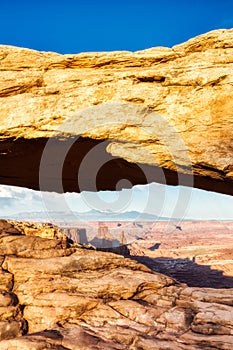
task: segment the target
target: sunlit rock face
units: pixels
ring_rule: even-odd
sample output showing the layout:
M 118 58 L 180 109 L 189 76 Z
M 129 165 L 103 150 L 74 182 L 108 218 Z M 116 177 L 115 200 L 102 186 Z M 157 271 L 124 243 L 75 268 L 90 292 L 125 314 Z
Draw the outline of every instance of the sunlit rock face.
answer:
M 181 284 L 172 278 L 153 271 L 143 265 L 119 255 L 71 246 L 61 238 L 52 239 L 22 234 L 25 228 L 28 233 L 28 224 L 1 221 L 0 232 L 0 350 L 45 349 L 69 350 L 120 349 L 144 350 L 153 349 L 182 349 L 186 350 L 211 349 L 233 349 L 232 289 L 216 289 L 190 288 L 185 284 Z M 41 225 L 38 225 L 38 234 L 41 235 Z
M 1 150 L 0 160 L 1 174 L 0 182 L 4 184 L 18 185 L 36 189 L 42 186 L 44 190 L 73 191 L 108 189 L 115 189 L 118 182 L 122 179 L 127 179 L 133 184 L 155 181 L 176 185 L 181 184 L 232 194 L 233 167 L 232 162 L 233 84 L 233 30 L 217 30 L 197 37 L 172 48 L 157 47 L 133 53 L 125 51 L 96 53 L 83 53 L 75 55 L 64 55 L 48 52 L 41 52 L 9 46 L 0 46 L 0 50 Z M 43 151 L 49 138 L 53 138 L 43 155 Z M 87 174 L 96 174 L 94 179 Z M 55 182 L 62 182 L 62 188 Z

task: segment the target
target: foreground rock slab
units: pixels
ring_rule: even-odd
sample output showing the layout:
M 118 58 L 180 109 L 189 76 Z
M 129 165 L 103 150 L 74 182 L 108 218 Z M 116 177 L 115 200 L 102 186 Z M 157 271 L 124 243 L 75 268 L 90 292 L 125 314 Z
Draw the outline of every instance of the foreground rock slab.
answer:
M 59 171 L 64 164 L 63 183 L 65 191 L 78 191 L 102 189 L 115 189 L 117 181 L 127 178 L 134 184 L 154 181 L 188 185 L 233 195 L 232 133 L 233 89 L 233 29 L 212 31 L 170 48 L 157 47 L 137 52 L 125 52 L 82 53 L 75 55 L 63 55 L 47 52 L 39 52 L 27 49 L 0 45 L 0 90 L 1 108 L 0 125 L 1 153 L 0 157 L 1 183 L 28 187 L 60 192 L 60 187 L 54 185 L 58 179 Z M 77 185 L 77 169 L 88 153 L 90 164 L 85 174 Z M 40 163 L 45 145 L 50 137 L 53 141 L 47 149 L 49 155 L 44 161 L 43 181 L 39 183 Z M 90 175 L 98 165 L 105 166 L 101 174 L 94 184 Z M 70 149 L 66 162 L 61 159 L 67 148 Z M 97 156 L 100 160 L 97 165 L 95 161 Z M 99 169 L 95 169 L 96 175 Z
M 64 241 L 58 238 L 52 239 L 22 235 L 22 225 L 1 221 L 0 246 L 1 274 L 9 277 L 1 280 L 0 289 L 0 350 L 43 349 L 71 350 L 82 349 L 141 349 L 145 350 L 152 349 L 233 349 L 233 289 L 218 290 L 199 288 L 190 288 L 169 277 L 153 272 L 145 266 L 123 256 L 87 249 L 64 246 Z

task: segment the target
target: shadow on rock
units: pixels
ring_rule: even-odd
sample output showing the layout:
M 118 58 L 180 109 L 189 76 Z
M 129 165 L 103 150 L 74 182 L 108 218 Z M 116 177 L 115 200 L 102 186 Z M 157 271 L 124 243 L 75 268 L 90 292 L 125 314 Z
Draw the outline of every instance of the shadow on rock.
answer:
M 233 277 L 229 276 L 224 276 L 223 271 L 219 270 L 211 269 L 211 267 L 207 265 L 201 265 L 196 263 L 195 260 L 185 259 L 180 258 L 176 259 L 170 257 L 166 257 L 152 258 L 145 256 L 131 256 L 132 259 L 136 260 L 141 263 L 152 269 L 153 271 L 161 273 L 173 278 L 182 283 L 186 283 L 188 286 L 192 287 L 215 288 L 219 289 L 226 288 L 233 288 Z

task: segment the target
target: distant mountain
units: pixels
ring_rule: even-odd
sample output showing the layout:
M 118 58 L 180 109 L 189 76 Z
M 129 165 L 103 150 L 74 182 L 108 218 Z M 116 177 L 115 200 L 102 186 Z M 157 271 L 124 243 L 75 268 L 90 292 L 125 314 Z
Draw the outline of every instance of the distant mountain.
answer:
M 106 221 L 159 221 L 168 221 L 171 219 L 167 217 L 159 217 L 155 215 L 146 213 L 142 213 L 135 211 L 126 212 L 120 213 L 115 213 L 110 211 L 106 211 L 90 210 L 92 211 L 82 213 L 69 211 L 67 212 L 61 212 L 57 211 L 51 212 L 24 212 L 2 217 L 4 219 L 31 221 L 44 222 L 82 222 L 89 221 L 87 222 Z

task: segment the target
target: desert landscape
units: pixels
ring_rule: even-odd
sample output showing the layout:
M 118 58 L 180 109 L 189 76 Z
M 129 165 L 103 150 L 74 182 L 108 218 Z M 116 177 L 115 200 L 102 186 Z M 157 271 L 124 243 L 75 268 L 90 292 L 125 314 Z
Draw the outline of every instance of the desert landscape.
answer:
M 124 255 L 133 257 L 138 261 L 146 265 L 153 270 L 170 276 L 193 287 L 228 288 L 233 288 L 233 222 L 229 221 L 185 221 L 177 223 L 176 221 L 158 221 L 156 222 L 102 222 L 76 223 L 76 226 L 60 229 L 74 242 L 84 244 L 91 243 L 95 248 L 103 249 L 112 248 Z
M 90 246 L 70 244 L 60 229 L 50 224 L 20 223 L 0 220 L 0 261 L 1 265 L 0 294 L 0 350 L 31 349 L 41 350 L 45 349 L 64 350 L 87 349 L 192 349 L 231 349 L 233 341 L 232 336 L 232 308 L 233 304 L 232 289 L 222 289 L 191 287 L 163 274 L 156 272 L 130 258 L 108 252 L 98 251 Z
M 184 222 L 178 224 L 156 223 L 152 228 L 151 232 L 148 232 L 143 239 L 138 240 L 131 245 L 130 250 L 131 255 L 141 256 L 138 260 L 144 263 L 154 270 L 165 274 L 175 278 L 180 282 L 184 282 L 191 286 L 218 288 L 233 288 L 233 222 Z

